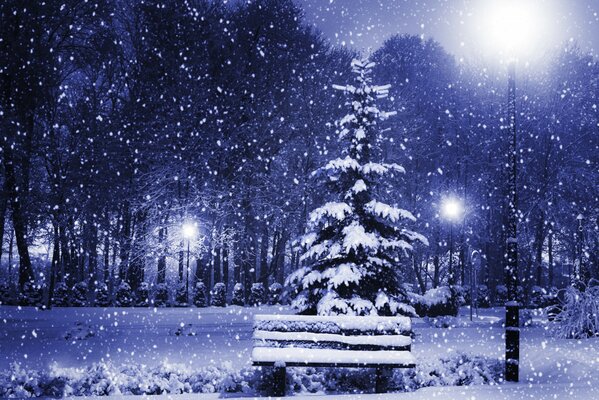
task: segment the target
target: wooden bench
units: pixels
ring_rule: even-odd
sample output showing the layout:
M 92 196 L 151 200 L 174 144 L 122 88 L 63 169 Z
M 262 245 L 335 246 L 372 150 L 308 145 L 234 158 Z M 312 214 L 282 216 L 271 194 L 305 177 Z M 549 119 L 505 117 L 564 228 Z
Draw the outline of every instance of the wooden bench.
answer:
M 349 316 L 310 316 L 288 315 L 256 315 L 254 322 L 252 361 L 254 366 L 273 367 L 274 386 L 273 391 L 275 396 L 285 396 L 286 367 L 349 367 L 376 368 L 375 392 L 380 393 L 385 391 L 386 379 L 393 368 L 415 368 L 415 360 L 411 352 L 411 321 L 409 317 Z

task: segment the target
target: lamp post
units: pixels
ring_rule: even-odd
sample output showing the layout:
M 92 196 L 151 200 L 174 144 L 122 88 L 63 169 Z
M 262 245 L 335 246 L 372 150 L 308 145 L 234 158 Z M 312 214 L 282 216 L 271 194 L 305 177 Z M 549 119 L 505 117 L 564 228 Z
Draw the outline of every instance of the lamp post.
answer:
M 576 217 L 578 224 L 578 238 L 578 271 L 576 275 L 576 280 L 580 283 L 587 284 L 590 277 L 585 265 L 584 264 L 584 246 L 583 225 L 584 217 L 581 213 Z
M 449 277 L 448 282 L 451 288 L 456 285 L 456 275 L 454 270 L 453 261 L 453 229 L 454 223 L 460 220 L 463 214 L 463 207 L 461 199 L 454 197 L 446 197 L 441 204 L 441 216 L 450 222 L 449 259 L 449 268 L 448 266 Z
M 186 288 L 187 300 L 189 297 L 189 279 L 190 265 L 189 267 L 190 261 L 190 243 L 192 239 L 196 236 L 197 230 L 196 224 L 190 222 L 186 222 L 182 228 L 182 232 L 183 236 L 187 241 L 187 249 L 186 272 Z

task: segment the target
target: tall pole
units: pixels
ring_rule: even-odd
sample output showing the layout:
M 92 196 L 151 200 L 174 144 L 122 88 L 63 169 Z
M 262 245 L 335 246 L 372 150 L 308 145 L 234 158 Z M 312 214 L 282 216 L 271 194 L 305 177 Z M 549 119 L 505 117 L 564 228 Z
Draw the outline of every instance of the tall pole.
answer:
M 190 267 L 189 269 L 190 255 L 190 239 L 188 239 L 187 246 L 187 254 L 186 273 L 186 287 L 187 301 L 189 298 L 189 273 Z
M 518 217 L 517 200 L 517 164 L 518 160 L 517 149 L 516 98 L 516 85 L 515 62 L 511 61 L 508 67 L 508 104 L 510 144 L 509 148 L 508 179 L 509 184 L 508 203 L 507 252 L 507 258 L 504 271 L 507 289 L 506 318 L 506 326 L 505 343 L 506 347 L 505 362 L 505 372 L 506 380 L 510 382 L 519 382 L 519 343 L 520 339 L 519 320 L 519 308 L 517 296 L 518 272 L 518 253 L 517 230 Z
M 449 267 L 449 283 L 452 288 L 455 284 L 455 272 L 453 266 L 453 224 L 454 223 L 450 222 L 450 236 Z

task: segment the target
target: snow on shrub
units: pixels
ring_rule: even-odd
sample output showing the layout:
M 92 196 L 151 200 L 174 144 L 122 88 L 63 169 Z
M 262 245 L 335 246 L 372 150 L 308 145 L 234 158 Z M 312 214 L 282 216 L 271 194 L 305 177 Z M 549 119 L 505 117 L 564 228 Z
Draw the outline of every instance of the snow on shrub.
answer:
M 115 298 L 115 306 L 120 307 L 129 307 L 133 305 L 132 290 L 128 283 L 123 281 L 119 286 L 116 293 Z
M 56 286 L 53 294 L 52 303 L 54 306 L 65 307 L 70 304 L 70 292 L 65 282 L 59 282 Z
M 224 283 L 220 282 L 216 283 L 213 289 L 212 293 L 211 304 L 212 306 L 225 307 L 226 305 L 226 287 Z
M 410 301 L 416 312 L 420 316 L 436 317 L 443 315 L 457 315 L 458 309 L 458 302 L 459 294 L 457 290 L 446 286 L 438 287 L 439 288 L 430 289 L 423 295 L 419 295 L 414 293 L 410 293 Z
M 177 288 L 175 294 L 175 306 L 178 307 L 187 307 L 188 305 L 188 292 L 185 283 L 180 283 Z
M 575 339 L 579 339 L 599 336 L 599 281 L 591 281 L 587 287 L 578 288 L 573 286 L 564 289 L 563 294 L 563 298 L 558 306 L 560 310 L 550 325 L 550 331 L 553 336 L 558 338 Z
M 477 291 L 476 298 L 477 307 L 483 308 L 487 308 L 491 306 L 491 301 L 490 292 L 487 286 L 485 285 L 478 285 L 476 288 Z
M 11 289 L 9 285 L 4 283 L 0 285 L 0 305 L 12 305 L 14 301 L 11 291 Z
M 83 367 L 62 368 L 54 364 L 44 371 L 24 369 L 16 362 L 11 364 L 8 370 L 0 371 L 0 397 L 44 397 L 142 395 L 194 393 L 244 393 L 247 397 L 267 393 L 271 390 L 269 369 L 247 368 L 239 371 L 226 364 L 220 367 L 193 367 L 183 364 L 162 363 L 156 366 L 149 366 L 142 364 L 130 364 L 117 367 L 109 363 L 98 363 Z M 428 386 L 494 384 L 500 382 L 503 366 L 499 360 L 460 354 L 454 354 L 437 360 L 420 360 L 415 369 L 395 369 L 388 387 L 394 391 L 411 391 Z M 370 369 L 316 368 L 289 368 L 287 377 L 289 393 L 346 393 L 371 392 L 374 385 Z
M 234 305 L 242 306 L 245 304 L 244 297 L 244 289 L 243 284 L 239 283 L 236 283 L 233 289 L 232 299 L 231 304 Z
M 154 299 L 153 303 L 155 307 L 164 307 L 168 305 L 169 297 L 169 293 L 167 285 L 165 283 L 161 283 L 156 286 L 156 290 L 154 295 Z
M 495 305 L 498 306 L 504 306 L 507 301 L 507 287 L 504 285 L 497 285 L 495 291 Z
M 193 302 L 196 307 L 205 307 L 208 305 L 207 302 L 206 291 L 207 293 L 206 285 L 201 281 L 197 281 L 194 290 L 193 298 Z
M 269 304 L 272 305 L 281 304 L 281 298 L 283 290 L 283 286 L 280 283 L 276 282 L 269 286 Z
M 34 282 L 30 281 L 25 283 L 21 292 L 19 296 L 19 304 L 23 306 L 41 306 L 42 301 L 43 291 L 41 285 L 38 285 Z
M 87 294 L 88 296 L 88 286 L 86 282 L 82 281 L 74 285 L 72 289 L 71 298 L 71 306 L 78 307 L 85 307 L 88 303 Z
M 148 283 L 144 282 L 142 282 L 136 292 L 136 295 L 135 306 L 140 307 L 148 307 L 150 302 L 149 301 L 149 287 Z
M 106 307 L 110 306 L 111 301 L 110 300 L 110 294 L 108 288 L 108 286 L 104 283 L 100 283 L 96 288 L 95 301 L 95 305 L 101 307 Z
M 266 298 L 267 294 L 263 283 L 257 282 L 259 283 L 253 283 L 251 289 L 250 295 L 249 302 L 251 306 L 259 306 L 265 303 Z

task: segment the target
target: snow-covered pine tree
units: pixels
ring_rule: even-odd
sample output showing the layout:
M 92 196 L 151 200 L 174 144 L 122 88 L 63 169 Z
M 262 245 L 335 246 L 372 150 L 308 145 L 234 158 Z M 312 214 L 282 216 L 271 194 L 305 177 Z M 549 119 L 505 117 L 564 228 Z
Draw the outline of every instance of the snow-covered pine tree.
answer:
M 398 174 L 406 172 L 400 165 L 380 162 L 382 134 L 378 124 L 396 113 L 380 111 L 376 105 L 376 100 L 387 96 L 390 85 L 380 86 L 371 84 L 371 73 L 374 63 L 364 60 L 354 60 L 351 65 L 356 78 L 356 85 L 333 86 L 351 97 L 347 104 L 351 111 L 337 123 L 339 140 L 343 143 L 342 157 L 330 161 L 314 173 L 324 176 L 335 198 L 313 211 L 309 216 L 308 231 L 302 239 L 304 266 L 288 277 L 288 284 L 296 288 L 297 295 L 291 304 L 299 313 L 325 315 L 345 314 L 352 315 L 415 315 L 413 308 L 408 305 L 405 291 L 401 285 L 399 266 L 400 257 L 412 249 L 412 244 L 417 241 L 427 244 L 426 238 L 406 228 L 404 221 L 414 221 L 415 217 L 410 212 L 379 200 L 384 184 Z

